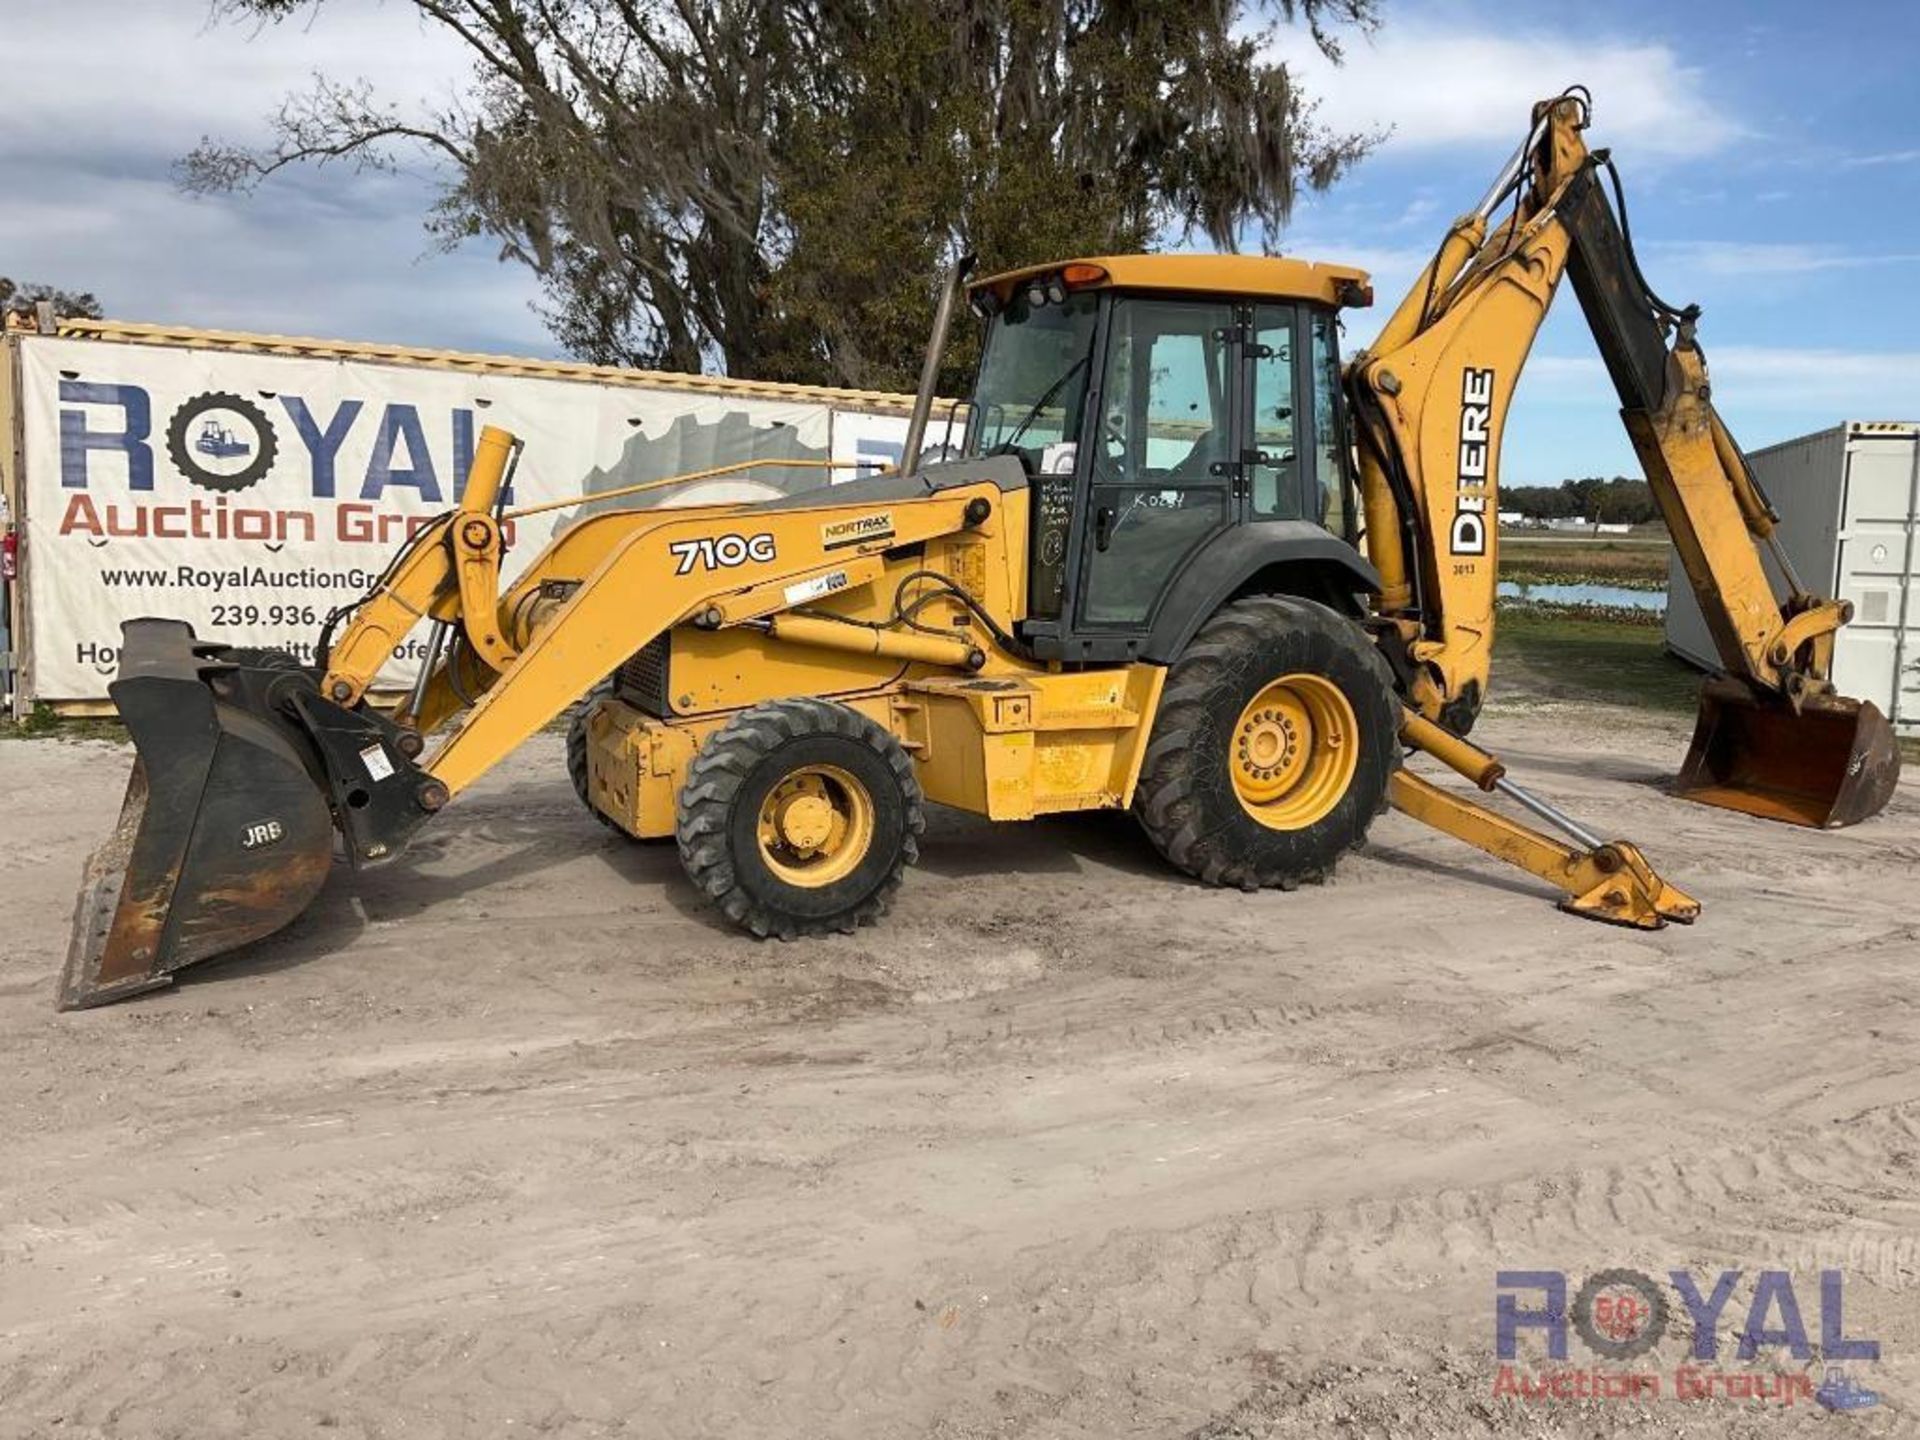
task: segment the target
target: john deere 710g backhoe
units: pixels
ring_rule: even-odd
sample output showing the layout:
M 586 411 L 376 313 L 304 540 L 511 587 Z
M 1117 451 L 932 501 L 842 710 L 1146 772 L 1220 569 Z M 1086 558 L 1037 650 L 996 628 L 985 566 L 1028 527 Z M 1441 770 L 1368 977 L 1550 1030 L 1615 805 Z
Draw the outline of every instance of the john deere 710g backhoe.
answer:
M 516 442 L 487 430 L 460 506 L 417 533 L 373 590 L 324 629 L 316 662 L 203 642 L 177 620 L 130 621 L 113 696 L 138 748 L 120 827 L 89 863 L 60 992 L 63 1006 L 95 1005 L 167 983 L 177 969 L 273 932 L 308 904 L 335 862 L 382 863 L 490 767 L 582 699 L 567 746 L 574 784 L 596 816 L 630 836 L 675 838 L 690 878 L 731 920 L 762 937 L 850 929 L 883 913 L 914 855 L 927 799 L 1002 820 L 1129 805 L 1169 863 L 1209 884 L 1286 889 L 1325 876 L 1388 802 L 1557 886 L 1570 912 L 1645 928 L 1698 913 L 1630 844 L 1605 841 L 1506 779 L 1500 763 L 1464 740 L 1485 691 L 1494 626 L 1498 457 L 1514 385 L 1564 270 L 1592 326 L 1668 528 L 1711 621 L 1726 675 L 1709 684 L 1678 794 L 1780 820 L 1838 826 L 1875 814 L 1891 795 L 1899 765 L 1889 725 L 1872 706 L 1834 695 L 1828 666 L 1847 605 L 1806 592 L 1778 552 L 1772 511 L 1712 406 L 1693 313 L 1655 298 L 1600 182 L 1610 163 L 1583 143 L 1589 103 L 1577 90 L 1535 108 L 1528 137 L 1480 206 L 1459 221 L 1371 347 L 1341 368 L 1337 316 L 1372 299 L 1365 273 L 1347 267 L 1250 256 L 1125 256 L 1050 264 L 974 282 L 965 293 L 989 323 L 961 460 L 921 467 L 935 365 L 960 286 L 947 289 L 900 470 L 763 503 L 599 512 L 569 527 L 501 594 L 502 485 Z M 1400 766 L 1404 750 L 1422 751 L 1564 832 L 1567 844 Z M 429 660 L 395 713 L 368 703 L 377 668 L 418 624 L 430 628 Z

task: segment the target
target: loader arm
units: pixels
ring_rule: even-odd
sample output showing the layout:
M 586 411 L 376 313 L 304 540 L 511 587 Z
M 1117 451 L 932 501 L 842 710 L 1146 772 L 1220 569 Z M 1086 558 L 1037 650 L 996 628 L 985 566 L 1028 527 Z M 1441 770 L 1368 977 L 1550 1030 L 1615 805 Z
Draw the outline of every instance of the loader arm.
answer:
M 1675 309 L 1655 295 L 1641 274 L 1624 221 L 1600 186 L 1611 159 L 1583 142 L 1589 103 L 1577 90 L 1535 107 L 1531 133 L 1475 210 L 1459 219 L 1370 348 L 1355 356 L 1344 379 L 1358 437 L 1357 464 L 1369 555 L 1384 581 L 1376 606 L 1379 635 L 1417 713 L 1464 735 L 1487 693 L 1495 628 L 1500 450 L 1515 387 L 1564 273 L 1570 278 L 1621 402 L 1623 420 L 1717 646 L 1724 677 L 1706 687 L 1699 727 L 1678 788 L 1687 797 L 1797 823 L 1838 826 L 1882 809 L 1898 776 L 1898 755 L 1890 727 L 1874 706 L 1836 695 L 1830 679 L 1835 632 L 1851 617 L 1848 603 L 1811 594 L 1794 574 L 1775 533 L 1777 517 L 1712 403 L 1706 362 L 1696 338 L 1697 308 Z M 1782 596 L 1762 560 L 1764 545 L 1780 573 Z
M 822 539 L 826 521 L 836 514 L 864 509 L 824 505 L 817 509 L 765 510 L 741 516 L 741 526 L 716 536 L 712 512 L 655 512 L 651 523 L 636 524 L 627 516 L 626 532 L 551 614 L 424 765 L 456 795 L 560 714 L 639 649 L 677 624 L 718 624 L 726 614 L 720 603 L 746 588 L 809 593 L 807 583 L 846 569 L 853 558 Z M 918 544 L 967 527 L 969 513 L 991 512 L 1001 495 L 996 486 L 987 484 L 954 488 L 892 508 L 895 519 L 887 547 Z M 737 567 L 726 567 L 727 542 L 738 538 L 748 558 Z M 707 558 L 721 546 L 720 559 Z M 786 609 L 776 598 L 771 609 Z
M 404 555 L 331 649 L 322 692 L 342 707 L 359 702 L 393 644 L 424 617 L 458 630 L 453 644 L 428 660 L 413 693 L 395 718 L 403 731 L 424 736 L 463 708 L 466 712 L 418 768 L 446 791 L 437 804 L 457 795 L 659 635 L 682 623 L 707 628 L 764 618 L 790 608 L 814 581 L 831 575 L 837 586 L 860 581 L 863 564 L 878 574 L 880 553 L 989 523 L 1004 497 L 992 481 L 943 488 L 887 507 L 893 522 L 883 539 L 849 548 L 828 538 L 832 520 L 873 511 L 871 502 L 771 508 L 737 504 L 605 513 L 585 518 L 556 538 L 504 595 L 499 592 L 501 528 L 489 514 L 515 440 L 490 426 L 483 433 L 463 505 Z M 953 642 L 919 656 L 965 667 L 972 646 Z

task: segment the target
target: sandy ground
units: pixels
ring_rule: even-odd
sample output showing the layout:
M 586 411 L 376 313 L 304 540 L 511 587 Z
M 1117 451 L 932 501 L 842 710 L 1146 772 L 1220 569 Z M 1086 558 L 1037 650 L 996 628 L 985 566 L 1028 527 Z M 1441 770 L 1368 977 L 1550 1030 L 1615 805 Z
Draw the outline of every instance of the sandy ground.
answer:
M 129 755 L 105 743 L 1 743 L 0 950 L 0 1435 L 1119 1437 L 1913 1434 L 1920 1430 L 1920 979 L 1920 786 L 1908 784 L 1879 822 L 1815 835 L 1674 802 L 1658 788 L 1685 748 L 1679 729 L 1620 712 L 1552 707 L 1490 714 L 1483 733 L 1527 777 L 1602 828 L 1634 838 L 1707 908 L 1699 926 L 1638 934 L 1561 916 L 1541 888 L 1393 815 L 1330 885 L 1289 895 L 1204 892 L 1165 872 L 1122 816 L 999 829 L 942 812 L 890 921 L 855 937 L 784 946 L 737 938 L 692 899 L 671 848 L 621 843 L 579 810 L 546 736 L 428 828 L 406 861 L 354 883 L 343 873 L 290 931 L 150 999 L 62 1017 L 49 1004 L 81 858 L 112 824 Z M 1743 1272 L 1712 1370 L 1819 1381 L 1823 1364 L 1771 1350 L 1744 1367 L 1730 1353 L 1760 1268 L 1788 1269 L 1817 1344 L 1820 1267 L 1844 1270 L 1846 1331 L 1881 1342 L 1881 1362 L 1851 1367 L 1882 1402 L 1848 1416 L 1751 1400 L 1556 1401 L 1495 1396 L 1495 1272 L 1553 1267 L 1579 1279 L 1608 1266 Z M 1680 1326 L 1645 1360 L 1599 1367 L 1672 1376 L 1689 1338 Z M 1521 1369 L 1553 1370 L 1530 1338 Z

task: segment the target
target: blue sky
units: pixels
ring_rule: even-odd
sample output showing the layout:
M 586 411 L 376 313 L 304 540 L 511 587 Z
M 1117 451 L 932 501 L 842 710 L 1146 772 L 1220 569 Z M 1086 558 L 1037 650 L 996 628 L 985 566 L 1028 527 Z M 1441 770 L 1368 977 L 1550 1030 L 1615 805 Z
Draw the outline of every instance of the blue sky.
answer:
M 1283 248 L 1307 256 L 1354 259 L 1373 268 L 1382 302 L 1372 318 L 1354 316 L 1349 340 L 1365 340 L 1431 252 L 1449 218 L 1477 200 L 1525 126 L 1529 101 L 1581 80 L 1595 92 L 1594 146 L 1611 146 L 1625 182 L 1635 237 L 1650 283 L 1673 303 L 1699 302 L 1718 406 L 1749 449 L 1850 418 L 1920 418 L 1920 113 L 1913 105 L 1920 6 L 1904 3 L 1705 0 L 1686 6 L 1639 1 L 1568 7 L 1387 1 L 1387 22 L 1374 39 L 1349 41 L 1347 66 L 1335 72 L 1290 42 L 1301 75 L 1324 95 L 1323 117 L 1345 128 L 1392 125 L 1393 137 L 1342 186 L 1300 208 Z M 1552 483 L 1568 475 L 1639 472 L 1574 297 L 1564 288 L 1521 383 L 1505 451 L 1505 483 Z
M 1333 125 L 1392 128 L 1391 139 L 1333 194 L 1304 203 L 1282 245 L 1290 252 L 1373 268 L 1385 314 L 1457 212 L 1473 204 L 1525 126 L 1529 102 L 1579 79 L 1596 94 L 1595 144 L 1612 146 L 1628 185 L 1635 231 L 1652 284 L 1674 302 L 1698 301 L 1721 409 L 1750 448 L 1849 418 L 1920 418 L 1920 115 L 1911 104 L 1920 6 L 1859 0 L 1767 0 L 1520 7 L 1467 0 L 1382 0 L 1386 23 L 1375 38 L 1349 38 L 1347 66 L 1334 72 L 1294 36 L 1281 42 Z M 262 30 L 210 23 L 207 0 L 15 0 L 8 6 L 10 118 L 0 130 L 0 273 L 96 290 L 117 318 L 552 355 L 528 276 L 476 243 L 451 256 L 434 252 L 420 224 L 432 174 L 364 175 L 342 168 L 287 174 L 255 198 L 186 198 L 170 184 L 169 164 L 203 135 L 257 137 L 264 114 L 315 69 L 368 79 L 384 94 L 434 105 L 455 95 L 466 68 L 460 52 L 394 0 L 334 0 L 299 23 Z M 1551 483 L 1571 474 L 1638 472 L 1570 292 L 1549 321 L 1520 389 L 1505 456 L 1507 483 Z M 1375 320 L 1356 315 L 1349 343 L 1366 339 Z

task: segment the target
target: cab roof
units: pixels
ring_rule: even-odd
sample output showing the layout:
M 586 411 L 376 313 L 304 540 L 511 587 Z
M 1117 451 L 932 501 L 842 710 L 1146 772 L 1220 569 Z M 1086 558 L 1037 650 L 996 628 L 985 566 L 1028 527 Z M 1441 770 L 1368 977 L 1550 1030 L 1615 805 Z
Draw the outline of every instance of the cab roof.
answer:
M 1373 299 L 1369 273 L 1354 267 L 1289 258 L 1251 255 L 1180 253 L 1090 257 L 1039 264 L 990 276 L 969 285 L 969 292 L 992 291 L 1004 302 L 1017 285 L 1030 279 L 1079 270 L 1081 275 L 1065 277 L 1071 289 L 1105 288 L 1227 295 L 1236 297 L 1302 299 L 1332 305 L 1369 306 Z

